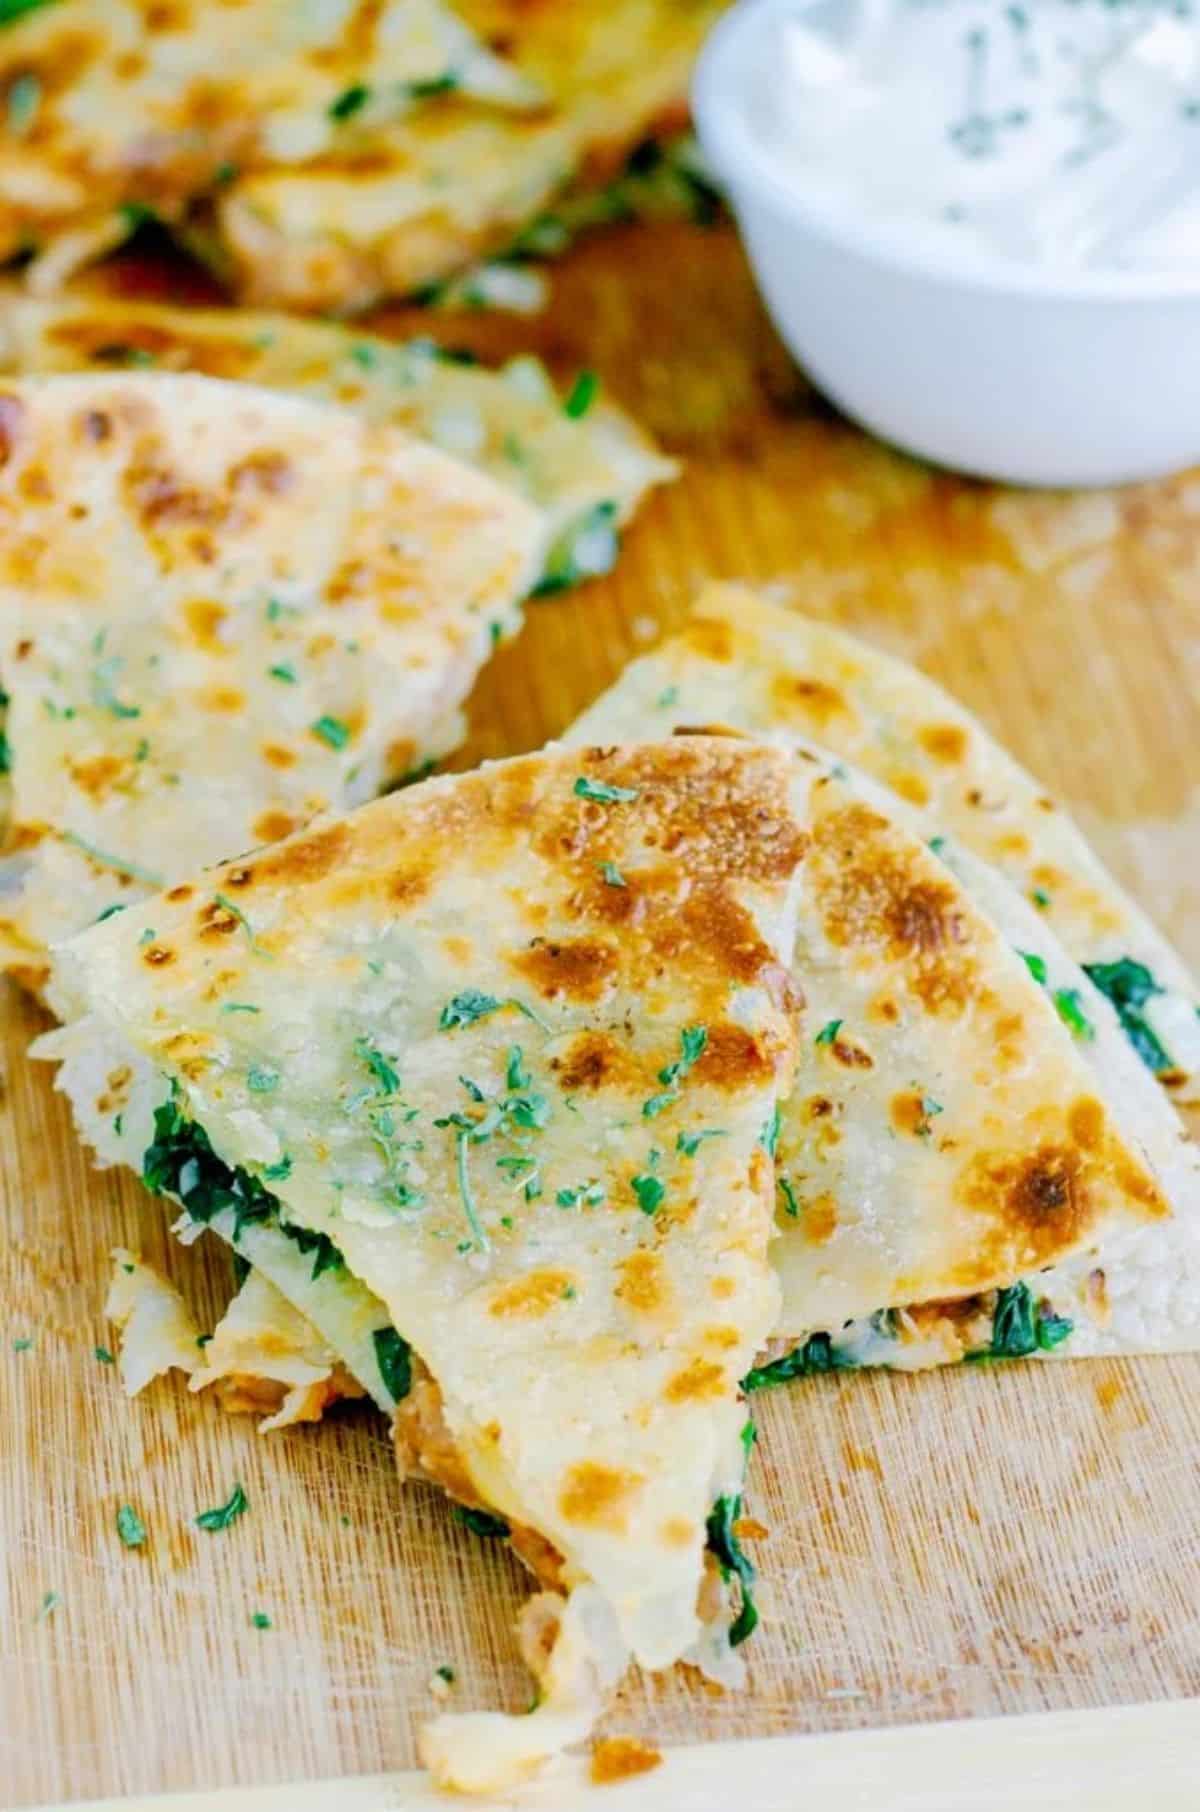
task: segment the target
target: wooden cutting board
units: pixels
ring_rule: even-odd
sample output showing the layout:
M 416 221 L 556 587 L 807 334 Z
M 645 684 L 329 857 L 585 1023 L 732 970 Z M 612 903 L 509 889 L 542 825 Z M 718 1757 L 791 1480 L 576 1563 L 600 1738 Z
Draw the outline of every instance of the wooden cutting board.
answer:
M 10 1805 L 408 1767 L 437 1665 L 456 1669 L 455 1705 L 525 1704 L 528 1688 L 509 1631 L 526 1582 L 505 1551 L 466 1532 L 431 1490 L 397 1487 L 383 1423 L 359 1412 L 261 1440 L 252 1425 L 164 1380 L 131 1405 L 94 1348 L 113 1339 L 101 1313 L 109 1247 L 126 1242 L 169 1270 L 210 1327 L 232 1285 L 225 1250 L 171 1246 L 162 1213 L 129 1177 L 91 1172 L 46 1074 L 23 1055 L 40 1015 L 11 993 L 2 999 L 3 1097 L 0 1103 L 0 1531 L 7 1563 L 0 1600 L 0 1803 Z M 1105 495 L 1017 494 L 937 475 L 868 441 L 841 422 L 792 369 L 766 324 L 730 230 L 621 228 L 582 246 L 552 272 L 552 305 L 532 322 L 481 314 L 434 325 L 492 357 L 532 345 L 564 376 L 588 365 L 686 462 L 684 477 L 646 509 L 612 578 L 531 608 L 527 630 L 483 676 L 462 761 L 531 748 L 567 724 L 712 576 L 747 577 L 916 661 L 955 690 L 1075 810 L 1110 862 L 1195 963 L 1200 963 L 1200 475 Z M 768 1619 L 748 1651 L 753 1689 L 722 1698 L 682 1673 L 628 1684 L 608 1726 L 671 1744 L 1184 1696 L 1200 1689 L 1200 1357 L 1129 1362 L 963 1368 L 949 1375 L 820 1379 L 760 1397 L 752 1507 L 772 1531 L 759 1549 Z M 241 1482 L 250 1510 L 224 1534 L 198 1532 L 191 1518 Z M 151 1531 L 144 1550 L 125 1551 L 113 1527 L 121 1503 L 132 1502 Z

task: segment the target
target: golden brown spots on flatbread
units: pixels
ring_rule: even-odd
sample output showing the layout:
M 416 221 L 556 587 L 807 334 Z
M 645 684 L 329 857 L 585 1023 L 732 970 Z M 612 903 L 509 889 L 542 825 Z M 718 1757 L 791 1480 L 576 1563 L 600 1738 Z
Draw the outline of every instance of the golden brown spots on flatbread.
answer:
M 237 687 L 222 685 L 213 685 L 203 689 L 198 696 L 198 703 L 202 709 L 221 714 L 236 714 L 244 710 L 246 703 L 245 694 Z
M 924 807 L 929 803 L 931 796 L 930 786 L 922 776 L 907 770 L 892 772 L 888 777 L 888 783 L 898 796 L 919 807 Z
M 935 724 L 923 726 L 919 733 L 919 740 L 923 748 L 935 759 L 948 765 L 960 765 L 966 756 L 968 745 L 968 733 L 963 727 L 953 724 Z
M 823 1192 L 813 1199 L 804 1202 L 802 1212 L 804 1231 L 807 1238 L 813 1245 L 820 1245 L 828 1242 L 837 1228 L 837 1201 L 830 1192 Z
M 1028 836 L 1024 832 L 1014 831 L 1007 833 L 996 839 L 995 846 L 996 850 L 1002 854 L 1014 856 L 1024 856 L 1030 854 L 1030 844 Z
M 644 1483 L 641 1475 L 626 1469 L 617 1469 L 597 1462 L 583 1461 L 572 1466 L 566 1474 L 559 1500 L 560 1511 L 568 1522 L 621 1535 L 627 1533 L 629 1505 Z
M 283 496 L 294 488 L 296 474 L 291 464 L 284 454 L 264 451 L 252 454 L 231 468 L 228 477 L 229 489 L 236 495 Z
M 1068 1126 L 1071 1136 L 1082 1150 L 1090 1153 L 1100 1149 L 1104 1141 L 1106 1121 L 1105 1110 L 1099 1101 L 1090 1097 L 1082 1097 L 1071 1105 L 1068 1117 Z
M 670 1292 L 662 1261 L 656 1252 L 641 1247 L 628 1255 L 619 1265 L 620 1279 L 613 1294 L 627 1307 L 640 1313 L 657 1314 L 665 1308 L 669 1300 Z
M 814 892 L 829 940 L 836 945 L 868 949 L 908 966 L 914 991 L 931 1013 L 960 1013 L 979 985 L 959 892 L 952 882 L 914 867 L 906 849 L 881 816 L 866 806 L 855 805 L 828 813 L 815 830 L 813 874 Z
M 258 816 L 251 829 L 257 841 L 265 844 L 279 841 L 290 835 L 299 828 L 298 822 L 292 814 L 278 809 L 268 809 Z
M 702 1342 L 719 1350 L 730 1350 L 737 1347 L 741 1338 L 737 1329 L 726 1326 L 714 1326 L 704 1330 L 701 1335 Z
M 876 997 L 869 1005 L 868 1014 L 871 1018 L 890 1025 L 897 1024 L 901 1016 L 900 1007 L 894 998 L 887 993 Z
M 771 685 L 772 703 L 777 711 L 785 717 L 803 716 L 823 728 L 835 717 L 853 718 L 854 714 L 843 694 L 827 682 L 814 677 L 779 673 Z
M 753 1034 L 731 1022 L 708 1025 L 705 1046 L 692 1072 L 696 1080 L 718 1089 L 735 1090 L 770 1079 L 775 1073 L 776 1053 L 770 1046 L 765 1034 Z
M 300 887 L 321 880 L 339 866 L 352 843 L 352 833 L 343 821 L 304 834 L 273 849 L 255 861 L 252 872 L 254 884 L 279 883 Z
M 198 935 L 203 938 L 226 937 L 234 935 L 238 931 L 240 922 L 236 914 L 214 897 L 204 904 L 197 915 Z
M 566 1293 L 572 1286 L 572 1275 L 564 1269 L 546 1268 L 516 1278 L 499 1289 L 488 1304 L 489 1312 L 493 1317 L 507 1319 L 518 1318 L 529 1319 L 541 1317 L 566 1298 Z
M 830 1044 L 824 1047 L 828 1054 L 829 1059 L 844 1068 L 868 1070 L 874 1068 L 874 1060 L 869 1051 L 859 1042 L 839 1033 Z
M 228 652 L 228 644 L 221 639 L 221 629 L 230 614 L 226 607 L 213 600 L 198 598 L 188 601 L 182 608 L 182 617 L 193 640 L 204 652 L 217 653 Z
M 712 1360 L 696 1357 L 668 1381 L 664 1391 L 665 1400 L 675 1404 L 716 1400 L 723 1396 L 727 1387 L 726 1372 L 723 1366 Z
M 104 411 L 89 409 L 81 413 L 78 419 L 78 431 L 80 439 L 91 445 L 100 445 L 110 439 L 113 431 L 111 417 Z
M 267 764 L 280 770 L 285 770 L 295 766 L 298 759 L 296 753 L 283 745 L 272 743 L 267 743 L 262 746 L 261 754 L 263 759 Z
M 553 1058 L 550 1066 L 565 1094 L 597 1090 L 603 1087 L 628 1086 L 636 1074 L 636 1067 L 624 1042 L 609 1032 L 589 1029 L 574 1036 L 566 1050 Z
M 9 393 L 0 393 L 0 468 L 8 464 L 14 452 L 25 418 L 26 406 L 20 398 Z
M 124 759 L 112 754 L 102 754 L 87 759 L 79 760 L 69 759 L 67 763 L 68 771 L 75 785 L 97 803 L 107 797 L 124 773 L 126 765 Z
M 736 651 L 734 634 L 730 625 L 725 621 L 697 616 L 689 620 L 685 625 L 680 638 L 688 649 L 706 659 L 716 662 L 728 663 L 734 659 Z
M 165 967 L 176 960 L 174 951 L 168 946 L 158 943 L 152 943 L 142 953 L 142 961 L 147 965 L 153 967 Z
M 184 903 L 194 896 L 195 889 L 191 884 L 183 883 L 171 888 L 165 896 L 168 902 L 175 903 Z
M 638 1738 L 621 1736 L 600 1738 L 593 1747 L 590 1768 L 591 1783 L 599 1785 L 609 1784 L 649 1772 L 659 1766 L 663 1758 L 659 1750 Z
M 122 1065 L 107 1074 L 105 1090 L 97 1099 L 96 1106 L 98 1112 L 105 1115 L 114 1114 L 123 1110 L 128 1103 L 132 1079 L 132 1069 L 127 1065 Z
M 548 941 L 537 937 L 526 951 L 509 957 L 510 965 L 534 985 L 543 996 L 551 999 L 563 996 L 573 1000 L 596 1001 L 615 985 L 619 972 L 619 959 L 614 947 L 596 940 Z
M 696 1538 L 697 1530 L 685 1517 L 670 1517 L 660 1528 L 660 1538 L 664 1546 L 681 1548 L 689 1546 Z
M 930 1119 L 925 1096 L 921 1091 L 900 1091 L 892 1097 L 889 1110 L 891 1124 L 896 1131 L 908 1136 L 925 1137 L 930 1133 Z
M 433 862 L 416 857 L 393 871 L 388 879 L 387 889 L 389 898 L 398 905 L 406 907 L 413 905 L 428 893 L 433 883 Z
M 736 1284 L 733 1279 L 726 1276 L 718 1276 L 711 1283 L 711 1293 L 716 1300 L 727 1300 L 736 1294 Z

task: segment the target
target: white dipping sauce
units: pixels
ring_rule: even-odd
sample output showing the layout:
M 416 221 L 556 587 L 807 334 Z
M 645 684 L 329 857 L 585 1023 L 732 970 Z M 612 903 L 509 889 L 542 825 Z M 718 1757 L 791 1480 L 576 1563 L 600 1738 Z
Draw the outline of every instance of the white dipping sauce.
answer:
M 903 231 L 910 241 L 1053 267 L 1186 269 L 1200 266 L 1200 0 L 807 0 L 777 9 L 756 87 L 746 101 L 753 129 L 802 192 Z

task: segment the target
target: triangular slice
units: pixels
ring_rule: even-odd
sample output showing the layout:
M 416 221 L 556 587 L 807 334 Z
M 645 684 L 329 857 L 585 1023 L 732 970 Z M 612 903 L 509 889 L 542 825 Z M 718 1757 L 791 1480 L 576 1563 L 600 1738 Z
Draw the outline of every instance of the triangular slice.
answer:
M 14 292 L 4 297 L 0 367 L 18 375 L 130 367 L 193 372 L 297 393 L 353 409 L 372 423 L 402 428 L 476 467 L 526 498 L 542 514 L 541 584 L 556 587 L 608 568 L 616 557 L 618 534 L 650 487 L 670 479 L 677 470 L 585 374 L 564 400 L 537 359 L 523 356 L 494 372 L 427 339 L 398 343 L 339 324 L 243 310 L 180 308 L 89 295 L 45 303 Z
M 825 776 L 826 818 L 806 871 L 817 916 L 807 938 L 803 920 L 796 968 L 810 1007 L 794 1098 L 785 1104 L 778 1144 L 781 1240 L 774 1253 L 784 1281 L 783 1337 L 817 1336 L 807 1362 L 935 1364 L 994 1343 L 1019 1306 L 1022 1326 L 1001 1350 L 1101 1351 L 1196 1344 L 1200 1326 L 1185 1283 L 1155 1326 L 1146 1324 L 1142 1259 L 1167 1242 L 1191 1279 L 1200 1278 L 1200 1199 L 1196 1159 L 1166 1098 L 1125 1037 L 1113 1010 L 1072 961 L 1041 915 L 996 872 L 943 833 L 922 845 L 929 827 L 918 809 L 820 751 L 791 728 L 787 702 L 803 676 L 805 695 L 833 694 L 837 674 L 807 667 L 800 676 L 763 644 L 760 620 L 773 630 L 772 651 L 787 637 L 787 614 L 754 605 L 744 634 L 735 593 L 719 619 L 716 609 L 631 668 L 570 732 L 581 741 L 627 735 L 632 724 L 700 723 L 771 736 Z M 1096 1273 L 1096 1245 L 1111 1258 L 1111 1288 Z M 1152 1231 L 1166 1196 L 1179 1219 Z
M 0 389 L 0 672 L 9 697 L 6 737 L 13 793 L 9 843 L 21 888 L 3 916 L 1 960 L 40 986 L 47 944 L 192 868 L 287 834 L 317 813 L 368 797 L 455 741 L 458 709 L 495 644 L 520 624 L 520 601 L 536 573 L 538 519 L 524 502 L 431 447 L 328 406 L 200 377 L 131 374 L 30 379 Z
M 191 200 L 225 186 L 242 171 L 287 166 L 335 146 L 362 146 L 364 131 L 423 107 L 452 87 L 487 104 L 535 108 L 541 99 L 536 85 L 484 45 L 454 9 L 436 0 L 389 0 L 366 7 L 343 0 L 314 5 L 288 0 L 239 0 L 239 4 L 147 8 L 123 0 L 18 0 L 0 13 L 0 79 L 9 98 L 7 131 L 0 153 L 0 257 L 34 250 L 33 281 L 46 289 L 77 266 L 123 240 L 149 215 L 175 221 Z
M 335 1243 L 349 1271 L 379 1297 L 427 1374 L 462 1478 L 482 1504 L 549 1543 L 563 1585 L 594 1584 L 623 1643 L 646 1666 L 664 1667 L 694 1647 L 702 1627 L 697 1605 L 712 1504 L 740 1491 L 745 1416 L 738 1385 L 777 1320 L 778 1291 L 768 1262 L 774 1182 L 766 1146 L 794 1055 L 793 1002 L 783 960 L 792 947 L 807 838 L 808 781 L 784 755 L 751 746 L 696 739 L 632 750 L 551 751 L 418 786 L 188 883 L 91 929 L 62 954 L 70 983 L 101 1021 L 161 1068 L 163 1101 L 146 1173 L 202 1218 L 240 1202 L 248 1225 L 277 1215 Z
M 627 733 L 630 720 L 648 735 L 670 723 L 708 724 L 719 719 L 723 699 L 736 698 L 736 726 L 760 734 L 786 732 L 806 737 L 883 783 L 922 813 L 927 835 L 948 834 L 995 867 L 1038 908 L 1071 955 L 1110 998 L 1142 1059 L 1179 1101 L 1200 1100 L 1200 991 L 1176 951 L 1108 872 L 1075 824 L 969 712 L 920 670 L 824 623 L 770 605 L 745 588 L 721 584 L 704 591 L 684 631 L 622 676 L 618 698 L 610 694 L 578 722 L 578 736 Z

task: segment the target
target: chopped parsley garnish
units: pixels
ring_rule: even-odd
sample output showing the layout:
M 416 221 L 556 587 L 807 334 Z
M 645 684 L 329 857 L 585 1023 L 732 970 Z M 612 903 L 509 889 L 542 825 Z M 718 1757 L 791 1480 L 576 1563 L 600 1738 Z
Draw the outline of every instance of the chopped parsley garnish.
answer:
M 633 802 L 639 797 L 640 789 L 623 787 L 593 780 L 581 774 L 575 780 L 573 791 L 576 796 L 593 802 L 607 804 Z
M 742 1380 L 742 1389 L 747 1393 L 789 1382 L 794 1379 L 840 1370 L 855 1368 L 855 1361 L 844 1356 L 835 1348 L 829 1333 L 821 1332 L 813 1335 L 790 1352 L 762 1366 L 753 1368 Z
M 323 714 L 310 725 L 311 733 L 332 749 L 340 751 L 346 747 L 351 737 L 351 730 L 344 721 L 328 714 Z
M 1041 909 L 1047 909 L 1052 903 L 1051 895 L 1047 890 L 1039 886 L 1034 886 L 1031 896 L 1034 903 Z
M 643 1103 L 642 1113 L 645 1118 L 653 1118 L 680 1099 L 679 1084 L 683 1082 L 702 1055 L 708 1043 L 707 1027 L 702 1026 L 684 1028 L 680 1033 L 681 1055 L 675 1061 L 663 1067 L 658 1073 L 658 1079 L 664 1086 L 664 1091 L 651 1097 Z
M 465 1214 L 471 1229 L 476 1250 L 484 1254 L 490 1250 L 490 1242 L 479 1218 L 477 1205 L 474 1196 L 469 1175 L 468 1154 L 471 1133 L 460 1129 L 456 1138 L 456 1167 L 460 1193 Z
M 1029 973 L 1038 984 L 1044 986 L 1047 980 L 1048 974 L 1046 962 L 1039 954 L 1022 951 L 1018 951 Z
M 828 1021 L 817 1034 L 814 1040 L 816 1046 L 831 1046 L 836 1040 L 844 1021 L 839 1018 Z
M 62 1598 L 58 1591 L 51 1589 L 44 1593 L 36 1620 L 40 1622 L 48 1618 L 62 1604 Z M 0 13 L 0 23 L 7 22 Z
M 272 1629 L 272 1621 L 269 1615 L 261 1611 L 255 1611 L 251 1617 L 251 1624 L 254 1629 L 263 1631 Z
M 116 1516 L 116 1526 L 119 1537 L 125 1547 L 133 1549 L 143 1546 L 149 1537 L 145 1524 L 131 1505 L 125 1504 L 118 1509 Z
M 1160 1074 L 1172 1068 L 1172 1060 L 1140 1010 L 1150 998 L 1164 992 L 1148 968 L 1130 958 L 1123 958 L 1111 963 L 1084 964 L 1084 971 L 1093 983 L 1110 1001 L 1117 1013 L 1122 1027 L 1140 1058 L 1153 1073 Z
M 350 119 L 366 105 L 370 92 L 364 84 L 354 84 L 340 93 L 328 107 L 328 114 L 331 119 L 340 123 Z
M 593 506 L 576 521 L 567 526 L 548 552 L 542 576 L 533 589 L 532 596 L 537 597 L 552 595 L 586 579 L 608 573 L 616 563 L 619 553 L 616 504 L 611 501 L 602 501 Z
M 226 1504 L 201 1512 L 194 1519 L 196 1526 L 207 1532 L 218 1532 L 226 1529 L 244 1513 L 248 1507 L 248 1501 L 241 1483 L 236 1483 Z
M 574 1188 L 563 1188 L 558 1191 L 556 1197 L 557 1205 L 564 1208 L 602 1205 L 607 1193 L 604 1185 L 597 1180 L 585 1185 L 581 1185 Z
M 1085 1012 L 1079 991 L 1075 989 L 1060 989 L 1053 992 L 1053 1002 L 1060 1018 L 1075 1036 L 1085 1041 L 1091 1041 L 1095 1036 L 1095 1028 Z
M 253 1093 L 271 1093 L 277 1089 L 280 1079 L 279 1072 L 264 1066 L 255 1065 L 250 1067 L 247 1073 L 247 1086 Z
M 625 888 L 627 884 L 616 865 L 610 861 L 605 861 L 598 866 L 604 881 L 609 887 Z
M 593 371 L 585 369 L 578 374 L 564 402 L 564 412 L 570 419 L 580 419 L 586 415 L 595 400 L 599 390 L 599 380 Z
M 777 1188 L 779 1193 L 783 1198 L 786 1213 L 793 1218 L 800 1218 L 800 1206 L 792 1184 L 789 1179 L 780 1175 L 777 1179 Z
M 1039 1350 L 1049 1351 L 1063 1343 L 1073 1331 L 1074 1324 L 1068 1318 L 1056 1315 L 1046 1303 L 1036 1301 L 1027 1283 L 1019 1282 L 998 1292 L 994 1313 L 991 1345 L 984 1352 L 969 1357 L 1014 1358 L 1027 1356 Z
M 271 953 L 265 950 L 257 940 L 252 926 L 246 915 L 237 904 L 221 893 L 216 893 L 213 898 L 217 906 L 227 913 L 239 924 L 246 934 L 252 950 L 257 955 L 269 958 Z
M 457 90 L 459 83 L 457 75 L 452 71 L 447 71 L 436 76 L 414 80 L 405 85 L 410 96 L 415 99 L 424 99 L 435 98 Z
M 10 24 L 32 12 L 41 9 L 44 5 L 52 4 L 54 0 L 0 0 L 0 27 Z
M 926 1094 L 921 1097 L 920 1110 L 920 1119 L 916 1129 L 919 1137 L 926 1138 L 930 1137 L 932 1129 L 930 1124 L 933 1118 L 944 1113 L 944 1107 L 934 1098 Z
M 104 1346 L 98 1345 L 94 1347 L 94 1357 L 100 1363 L 107 1365 L 113 1365 L 115 1362 L 114 1355 Z
M 510 1533 L 509 1525 L 505 1520 L 485 1510 L 461 1505 L 454 1505 L 453 1510 L 454 1517 L 477 1536 L 490 1539 L 506 1538 Z
M 32 1337 L 18 1337 L 12 1341 L 12 1350 L 18 1353 L 30 1350 L 33 1344 Z
M 474 1024 L 480 1019 L 502 1008 L 512 1007 L 544 1028 L 548 1029 L 536 1013 L 524 1003 L 514 998 L 501 999 L 470 988 L 455 996 L 443 1009 L 439 1019 L 439 1029 L 443 1031 L 453 1030 Z
M 758 1615 L 751 1590 L 757 1577 L 755 1567 L 741 1548 L 735 1533 L 735 1526 L 742 1514 L 743 1498 L 740 1492 L 719 1497 L 708 1517 L 706 1548 L 715 1556 L 723 1579 L 727 1581 L 735 1576 L 738 1581 L 741 1601 L 738 1614 L 729 1631 L 730 1646 L 736 1648 L 752 1634 L 758 1623 Z
M 11 771 L 11 756 L 10 747 L 5 730 L 0 727 L 0 773 L 6 774 Z
M 366 1065 L 376 1080 L 379 1094 L 386 1097 L 400 1093 L 400 1077 L 385 1056 L 377 1047 L 372 1046 L 364 1036 L 355 1040 L 355 1052 Z
M 291 1173 L 293 1162 L 291 1155 L 286 1152 L 280 1160 L 264 1167 L 263 1175 L 266 1180 L 273 1181 L 285 1180 Z
M 101 911 L 93 922 L 98 924 L 128 909 L 125 903 L 118 902 L 110 905 Z
M 760 1133 L 758 1142 L 773 1160 L 776 1156 L 778 1140 L 781 1128 L 781 1109 L 777 1103 Z
M 691 1133 L 683 1131 L 678 1133 L 676 1141 L 676 1150 L 686 1156 L 695 1156 L 700 1146 L 704 1141 L 729 1136 L 724 1129 L 711 1129 Z
M 111 854 L 87 842 L 71 831 L 65 831 L 61 833 L 63 841 L 77 848 L 100 866 L 126 876 L 156 890 L 160 890 L 165 884 L 161 877 L 122 858 Z
M 678 685 L 672 684 L 667 687 L 658 695 L 654 701 L 656 708 L 667 709 L 677 704 L 680 697 L 680 689 Z
M 665 1186 L 660 1179 L 648 1174 L 639 1174 L 632 1177 L 631 1184 L 641 1212 L 652 1216 L 661 1205 L 665 1197 L 666 1191 Z
M 410 1393 L 412 1382 L 412 1369 L 411 1348 L 393 1326 L 373 1330 L 372 1339 L 376 1360 L 382 1381 L 394 1402 L 400 1402 Z
M 106 710 L 116 717 L 122 719 L 135 719 L 141 716 L 140 708 L 126 703 L 116 696 L 113 688 L 114 683 L 124 664 L 122 657 L 114 656 L 98 663 L 93 672 L 92 681 L 92 702 L 99 709 Z
M 454 1685 L 457 1676 L 454 1668 L 448 1664 L 440 1664 L 435 1671 L 435 1677 L 449 1685 Z
M 235 1013 L 243 1013 L 258 1014 L 262 1011 L 260 1007 L 248 1003 L 230 1002 L 222 1005 L 221 1012 L 230 1014 Z
M 269 676 L 280 682 L 293 685 L 297 683 L 297 676 L 294 666 L 288 662 L 282 662 L 271 666 L 268 670 Z

